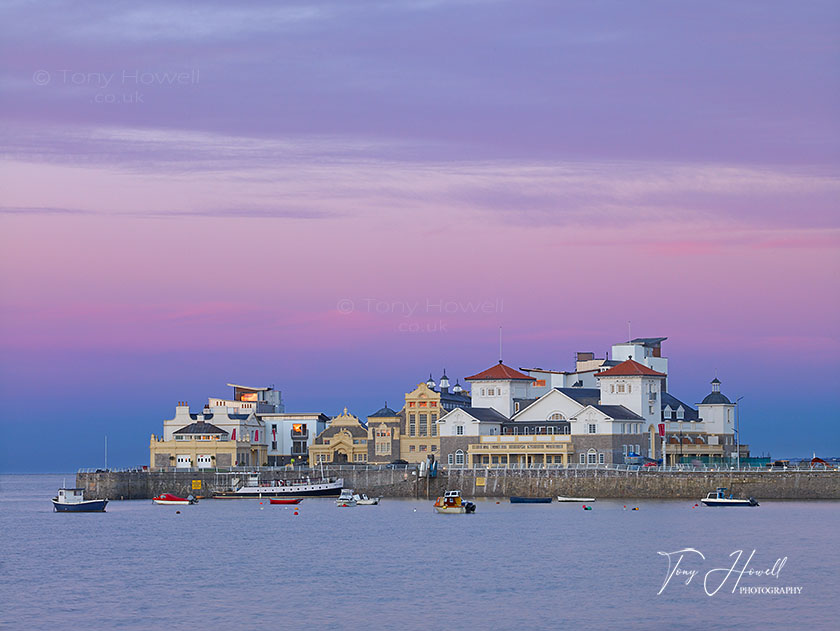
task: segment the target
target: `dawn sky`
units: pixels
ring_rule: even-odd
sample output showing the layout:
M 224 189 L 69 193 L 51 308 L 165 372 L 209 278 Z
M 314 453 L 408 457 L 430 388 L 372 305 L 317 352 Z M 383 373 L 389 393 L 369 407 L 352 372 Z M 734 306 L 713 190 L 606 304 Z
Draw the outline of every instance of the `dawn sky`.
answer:
M 503 326 L 503 357 L 509 366 L 572 369 L 574 351 L 604 352 L 628 335 L 667 336 L 671 392 L 692 405 L 704 397 L 715 374 L 729 398 L 742 397 L 742 434 L 756 456 L 840 456 L 836 395 L 840 364 L 840 222 L 838 218 L 840 6 L 832 2 L 565 2 L 421 0 L 400 2 L 6 3 L 0 8 L 3 158 L 0 173 L 0 365 L 3 401 L 0 471 L 68 471 L 102 464 L 103 435 L 108 434 L 111 466 L 148 464 L 148 442 L 181 399 L 198 408 L 211 396 L 227 395 L 226 381 L 281 388 L 288 411 L 351 412 L 364 417 L 387 402 L 395 408 L 418 382 L 446 370 L 452 380 L 484 370 L 498 359 L 498 327 Z

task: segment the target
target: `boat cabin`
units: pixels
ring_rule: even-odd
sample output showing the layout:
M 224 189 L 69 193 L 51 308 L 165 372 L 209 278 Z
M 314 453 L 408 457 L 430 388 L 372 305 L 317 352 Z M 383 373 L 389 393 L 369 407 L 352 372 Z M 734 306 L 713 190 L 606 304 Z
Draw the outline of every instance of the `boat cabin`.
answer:
M 84 501 L 84 489 L 80 488 L 62 488 L 58 490 L 58 501 L 62 503 L 80 503 Z
M 453 490 L 451 491 L 445 491 L 443 501 L 443 505 L 448 506 L 460 506 L 461 502 L 461 494 L 459 490 Z

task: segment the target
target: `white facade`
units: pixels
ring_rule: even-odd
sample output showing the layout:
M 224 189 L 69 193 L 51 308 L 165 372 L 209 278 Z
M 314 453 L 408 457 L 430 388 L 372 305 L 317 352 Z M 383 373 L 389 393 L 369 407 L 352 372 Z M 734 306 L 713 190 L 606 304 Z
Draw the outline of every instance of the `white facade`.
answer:
M 585 406 L 582 410 L 573 416 L 570 421 L 572 435 L 615 435 L 636 434 L 640 435 L 640 441 L 644 436 L 647 426 L 641 419 L 616 419 L 594 406 Z
M 706 431 L 711 434 L 734 434 L 735 430 L 735 404 L 698 404 L 698 412 Z
M 523 421 L 564 420 L 570 419 L 584 408 L 582 404 L 556 390 L 552 389 L 529 406 L 521 410 L 514 416 L 512 420 Z
M 492 408 L 509 418 L 514 414 L 513 398 L 531 398 L 535 396 L 532 392 L 529 381 L 519 380 L 495 380 L 477 380 L 471 382 L 471 398 L 472 407 L 483 408 Z
M 315 437 L 326 429 L 328 419 L 324 414 L 310 413 L 281 413 L 279 414 L 263 414 L 259 416 L 265 425 L 267 435 L 268 457 L 279 456 L 306 457 Z
M 654 355 L 655 350 L 659 350 L 639 342 L 629 342 L 613 345 L 611 351 L 611 359 L 621 362 L 630 359 L 664 374 L 668 374 L 668 359 L 664 357 Z
M 437 421 L 438 433 L 439 437 L 463 437 L 489 435 L 498 435 L 501 431 L 501 422 L 480 421 L 464 410 L 460 408 L 456 408 L 443 416 Z
M 647 424 L 658 424 L 661 419 L 661 407 L 660 398 L 663 377 L 647 376 L 637 375 L 639 376 L 608 376 L 600 377 L 601 399 L 601 405 L 621 405 L 625 407 L 644 418 Z

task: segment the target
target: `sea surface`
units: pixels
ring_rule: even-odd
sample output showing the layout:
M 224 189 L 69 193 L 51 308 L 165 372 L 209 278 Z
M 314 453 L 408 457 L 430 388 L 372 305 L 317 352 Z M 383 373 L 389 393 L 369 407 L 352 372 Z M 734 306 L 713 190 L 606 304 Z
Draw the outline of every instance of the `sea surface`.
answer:
M 840 501 L 762 501 L 758 508 L 706 508 L 689 501 L 595 501 L 591 511 L 574 504 L 512 505 L 506 499 L 478 501 L 475 515 L 437 515 L 430 500 L 384 499 L 379 506 L 339 508 L 332 499 L 307 498 L 295 509 L 254 500 L 204 500 L 191 507 L 163 507 L 148 501 L 112 501 L 104 514 L 54 513 L 50 501 L 64 481 L 73 486 L 74 475 L 0 475 L 0 629 L 422 629 L 554 629 L 578 627 L 593 629 L 837 629 L 840 612 Z M 678 569 L 697 574 L 674 574 L 667 586 L 668 554 L 688 548 Z M 743 551 L 735 570 L 771 570 L 769 576 L 729 573 L 739 550 Z M 744 593 L 741 588 L 789 588 L 800 593 Z

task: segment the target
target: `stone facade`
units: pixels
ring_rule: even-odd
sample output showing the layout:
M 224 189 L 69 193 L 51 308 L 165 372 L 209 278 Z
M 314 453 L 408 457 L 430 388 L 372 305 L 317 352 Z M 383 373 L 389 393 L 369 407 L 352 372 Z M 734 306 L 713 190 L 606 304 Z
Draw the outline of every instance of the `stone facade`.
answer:
M 349 413 L 346 407 L 342 414 L 334 418 L 328 427 L 316 437 L 309 449 L 309 461 L 312 466 L 321 463 L 366 463 L 368 455 L 368 431 L 357 417 Z

